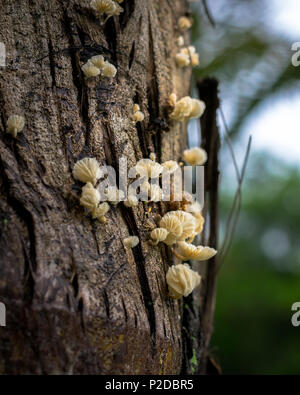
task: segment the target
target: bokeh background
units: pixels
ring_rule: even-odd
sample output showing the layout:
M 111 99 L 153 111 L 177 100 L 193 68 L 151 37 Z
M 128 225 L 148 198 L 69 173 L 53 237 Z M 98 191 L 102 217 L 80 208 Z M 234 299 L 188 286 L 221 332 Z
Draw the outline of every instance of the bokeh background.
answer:
M 291 64 L 292 44 L 300 40 L 300 0 L 207 0 L 207 4 L 216 26 L 211 26 L 201 0 L 192 4 L 194 21 L 193 42 L 200 55 L 200 67 L 194 71 L 194 79 L 215 75 L 220 80 L 220 95 L 223 111 L 226 118 L 238 164 L 241 169 L 249 135 L 253 137 L 252 146 L 242 192 L 242 204 L 239 219 L 229 253 L 219 273 L 215 325 L 211 348 L 211 352 L 219 362 L 224 374 L 300 374 L 300 327 L 291 326 L 291 305 L 300 300 L 300 130 L 300 67 L 295 67 Z M 221 161 L 221 242 L 227 233 L 226 223 L 233 201 L 237 185 L 233 163 L 225 137 L 224 124 L 220 116 L 219 123 L 222 136 Z M 194 128 L 193 123 L 190 127 L 190 145 L 197 144 Z

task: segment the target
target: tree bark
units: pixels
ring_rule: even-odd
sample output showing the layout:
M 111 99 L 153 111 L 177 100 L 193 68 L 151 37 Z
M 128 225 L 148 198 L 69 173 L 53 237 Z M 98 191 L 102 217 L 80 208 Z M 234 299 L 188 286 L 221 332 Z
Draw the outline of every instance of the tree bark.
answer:
M 9 1 L 1 0 L 0 23 L 0 42 L 5 43 L 7 53 L 6 66 L 0 76 L 0 157 L 1 161 L 0 218 L 0 301 L 6 304 L 8 326 L 0 328 L 0 374 L 170 374 L 189 373 L 195 370 L 190 361 L 196 348 L 198 357 L 203 351 L 199 317 L 199 294 L 195 293 L 185 302 L 168 299 L 165 275 L 172 259 L 167 247 L 154 247 L 149 244 L 149 225 L 155 225 L 155 216 L 164 212 L 164 205 L 139 203 L 137 208 L 126 208 L 122 203 L 110 210 L 105 225 L 86 216 L 79 205 L 80 185 L 72 178 L 72 169 L 77 160 L 87 156 L 118 169 L 118 158 L 127 156 L 129 168 L 152 152 L 156 153 L 158 161 L 179 160 L 186 145 L 186 129 L 180 123 L 167 126 L 167 97 L 175 90 L 180 98 L 189 94 L 191 72 L 189 68 L 177 69 L 173 58 L 178 51 L 176 40 L 180 33 L 177 29 L 177 19 L 189 11 L 187 2 L 179 0 L 125 0 L 122 4 L 124 11 L 119 17 L 110 17 L 104 27 L 90 9 L 88 0 L 33 0 Z M 97 77 L 87 83 L 80 66 L 92 56 L 102 54 L 119 69 L 117 75 L 112 81 Z M 14 140 L 6 131 L 6 121 L 11 114 L 23 114 L 27 122 L 24 129 Z M 134 124 L 131 119 L 132 103 L 138 103 L 146 117 L 142 123 Z M 129 235 L 137 235 L 141 242 L 135 249 L 127 251 L 122 240 Z M 192 319 L 195 336 L 192 342 L 186 328 Z

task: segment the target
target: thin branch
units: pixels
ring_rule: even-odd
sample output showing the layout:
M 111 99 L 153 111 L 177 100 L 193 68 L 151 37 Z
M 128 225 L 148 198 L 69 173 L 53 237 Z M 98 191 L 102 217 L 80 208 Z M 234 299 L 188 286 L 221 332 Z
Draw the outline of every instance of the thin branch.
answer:
M 225 135 L 226 141 L 229 147 L 230 152 L 232 157 L 236 173 L 238 182 L 240 182 L 241 177 L 240 174 L 233 147 L 231 142 L 229 129 L 221 106 L 219 108 L 222 120 L 225 130 Z
M 232 243 L 233 237 L 236 227 L 239 216 L 241 205 L 241 194 L 242 186 L 245 175 L 247 165 L 250 153 L 251 148 L 252 136 L 250 136 L 248 141 L 247 148 L 242 168 L 240 179 L 231 210 L 229 215 L 227 221 L 224 240 L 220 249 L 220 260 L 219 269 L 224 262 Z
M 209 8 L 207 4 L 207 0 L 202 0 L 203 6 L 207 17 L 209 21 L 214 28 L 216 27 L 216 25 Z
M 221 248 L 220 255 L 220 261 L 224 261 L 225 258 L 229 250 L 230 246 L 232 242 L 232 239 L 235 229 L 239 215 L 241 204 L 241 198 L 242 184 L 244 179 L 245 173 L 246 168 L 250 152 L 252 138 L 250 135 L 243 165 L 241 178 L 236 192 L 233 205 L 227 222 L 226 232 L 226 238 Z M 230 223 L 233 219 L 233 224 Z
M 241 177 L 237 162 L 234 151 L 232 143 L 231 144 L 230 133 L 229 128 L 228 128 L 225 116 L 221 106 L 219 107 L 222 121 L 224 126 L 225 132 L 226 141 L 229 147 L 230 152 L 233 162 L 237 178 L 238 186 L 237 192 L 236 192 L 233 204 L 226 223 L 226 230 L 224 239 L 220 249 L 220 261 L 223 254 L 223 251 L 227 249 L 228 242 L 229 244 L 230 242 L 230 236 L 231 222 L 235 212 L 237 204 L 239 204 L 241 191 L 239 187 L 241 182 Z

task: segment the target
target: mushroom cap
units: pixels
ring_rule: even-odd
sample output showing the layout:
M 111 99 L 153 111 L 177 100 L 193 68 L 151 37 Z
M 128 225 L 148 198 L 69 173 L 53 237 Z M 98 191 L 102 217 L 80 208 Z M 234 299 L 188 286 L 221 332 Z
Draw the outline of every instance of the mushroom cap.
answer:
M 126 248 L 132 248 L 136 247 L 139 243 L 139 238 L 136 236 L 129 236 L 129 237 L 124 239 L 123 241 Z
M 140 159 L 135 166 L 137 173 L 141 176 L 149 178 L 157 178 L 162 173 L 163 169 L 163 167 L 158 163 L 150 159 Z
M 195 213 L 192 215 L 195 217 L 196 221 L 196 225 L 195 230 L 196 234 L 200 234 L 202 231 L 204 226 L 205 220 L 201 213 L 199 212 Z
M 177 66 L 182 68 L 185 67 L 189 66 L 191 60 L 189 55 L 184 53 L 185 52 L 181 51 L 180 52 L 176 54 L 175 58 Z
M 95 77 L 99 75 L 100 75 L 100 69 L 94 65 L 91 61 L 89 61 L 85 63 L 81 68 L 83 72 L 87 78 Z
M 188 264 L 177 264 L 179 265 L 174 265 L 169 268 L 166 277 L 167 285 L 168 283 L 169 294 L 172 298 L 177 299 L 183 296 L 187 296 L 201 283 L 201 278 L 199 274 L 191 269 Z
M 140 106 L 138 104 L 134 104 L 133 107 L 132 112 L 133 110 L 133 114 L 134 113 L 138 111 L 140 111 Z
M 195 147 L 184 151 L 183 154 L 184 161 L 193 166 L 198 165 L 203 165 L 207 160 L 207 154 L 205 150 L 199 147 Z
M 178 26 L 180 30 L 184 32 L 185 31 L 189 29 L 192 25 L 192 23 L 190 19 L 184 16 L 183 16 L 179 18 L 178 22 Z
M 110 207 L 108 203 L 107 202 L 103 202 L 97 207 L 93 210 L 93 218 L 97 218 L 102 220 L 102 219 L 107 212 L 109 211 Z
M 92 0 L 90 4 L 91 8 L 93 9 L 99 18 L 102 14 L 106 14 L 107 16 L 118 15 L 123 11 L 123 8 L 119 6 L 119 5 L 112 0 Z
M 144 113 L 138 110 L 139 111 L 134 112 L 134 114 L 132 116 L 133 120 L 137 123 L 138 122 L 142 122 L 144 119 L 145 118 Z
M 183 36 L 179 36 L 177 39 L 177 43 L 179 46 L 183 46 L 184 44 L 184 37 Z
M 100 166 L 98 162 L 95 158 L 85 158 L 76 162 L 73 169 L 73 177 L 78 180 L 82 182 L 87 183 L 89 182 L 95 185 L 98 179 L 102 177 L 103 174 L 100 168 Z
M 117 68 L 112 64 L 107 61 L 105 61 L 104 64 L 101 69 L 101 76 L 109 78 L 114 78 L 117 72 Z
M 171 107 L 175 107 L 177 101 L 177 97 L 176 93 L 172 93 L 169 95 L 168 102 Z
M 153 240 L 157 242 L 164 241 L 168 235 L 168 230 L 164 228 L 157 228 L 153 230 L 152 231 L 150 235 L 152 239 Z
M 199 65 L 199 55 L 200 54 L 196 53 L 192 55 L 191 56 L 191 65 L 194 67 Z
M 191 112 L 189 116 L 189 118 L 197 118 L 201 117 L 205 110 L 206 106 L 204 102 L 200 100 L 196 99 L 192 99 L 192 107 Z
M 10 115 L 7 121 L 7 130 L 14 138 L 16 137 L 18 133 L 22 131 L 25 125 L 25 119 L 23 116 L 17 115 Z
M 93 187 L 92 183 L 88 182 L 82 189 L 82 192 L 80 200 L 80 204 L 91 211 L 97 210 L 96 209 L 100 201 L 100 194 L 98 190 Z
M 191 259 L 201 261 L 207 260 L 213 257 L 218 252 L 214 249 L 206 246 L 195 246 L 184 241 L 181 241 L 177 243 L 177 247 L 175 251 L 176 255 L 180 256 L 185 259 L 182 260 L 189 260 Z
M 191 203 L 185 211 L 186 211 L 192 214 L 201 213 L 201 205 L 196 201 L 195 201 Z
M 181 223 L 179 218 L 176 215 L 172 214 L 174 211 L 173 212 L 169 212 L 164 215 L 159 224 L 161 228 L 166 228 L 169 233 L 164 241 L 167 245 L 170 245 L 175 244 L 182 234 L 183 230 L 183 227 Z
M 195 46 L 188 46 L 188 49 L 187 47 L 190 56 L 194 55 L 196 53 L 196 49 Z
M 91 57 L 89 60 L 94 66 L 100 69 L 104 66 L 105 62 L 105 60 L 103 56 L 101 55 L 98 55 Z
M 179 167 L 178 163 L 176 161 L 170 160 L 163 163 L 162 164 L 163 168 L 163 173 L 167 173 L 171 174 L 175 172 Z
M 178 240 L 185 240 L 194 236 L 195 232 L 196 225 L 196 221 L 193 215 L 187 212 L 180 210 L 176 210 L 178 211 L 172 211 L 169 213 L 173 213 L 179 220 L 182 226 L 182 233 Z
M 178 121 L 182 121 L 189 118 L 190 114 L 192 110 L 193 102 L 191 97 L 187 96 L 176 102 L 175 107 L 172 113 L 170 114 L 170 118 L 175 120 Z

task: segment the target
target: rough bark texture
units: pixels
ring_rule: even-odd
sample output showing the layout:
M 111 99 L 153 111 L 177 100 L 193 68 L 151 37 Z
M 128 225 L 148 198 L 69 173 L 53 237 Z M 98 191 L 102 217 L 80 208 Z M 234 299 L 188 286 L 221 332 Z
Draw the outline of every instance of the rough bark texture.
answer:
M 177 69 L 173 59 L 178 50 L 175 40 L 180 35 L 176 27 L 177 19 L 188 11 L 187 2 L 179 0 L 125 0 L 122 5 L 126 11 L 119 17 L 111 17 L 104 27 L 89 9 L 89 1 L 75 0 L 1 0 L 0 23 L 0 41 L 6 43 L 7 65 L 0 76 L 0 147 L 1 169 L 0 212 L 0 300 L 7 305 L 7 326 L 0 329 L 0 373 L 21 374 L 85 373 L 90 374 L 174 374 L 191 372 L 190 360 L 193 355 L 193 346 L 201 354 L 201 335 L 192 346 L 189 335 L 181 336 L 190 313 L 199 325 L 197 294 L 190 298 L 184 314 L 183 302 L 168 299 L 165 277 L 170 262 L 170 252 L 164 247 L 149 246 L 149 224 L 155 224 L 155 214 L 163 214 L 163 204 L 152 204 L 150 213 L 146 204 L 140 202 L 138 208 L 128 209 L 121 204 L 108 212 L 106 225 L 85 216 L 78 202 L 81 186 L 72 179 L 72 167 L 77 160 L 87 156 L 96 157 L 100 163 L 118 167 L 118 158 L 126 155 L 130 167 L 153 150 L 159 161 L 172 159 L 179 160 L 186 143 L 186 132 L 182 124 L 172 124 L 165 128 L 167 96 L 174 90 L 182 97 L 189 93 L 190 69 Z M 110 81 L 98 77 L 86 83 L 80 67 L 87 59 L 96 54 L 102 54 L 118 67 L 117 77 Z M 15 140 L 6 132 L 6 118 L 15 113 L 25 115 L 27 125 Z M 145 121 L 135 126 L 130 117 L 133 103 L 138 103 L 145 114 Z M 123 239 L 129 235 L 137 235 L 141 241 L 137 248 L 129 251 L 124 248 Z

